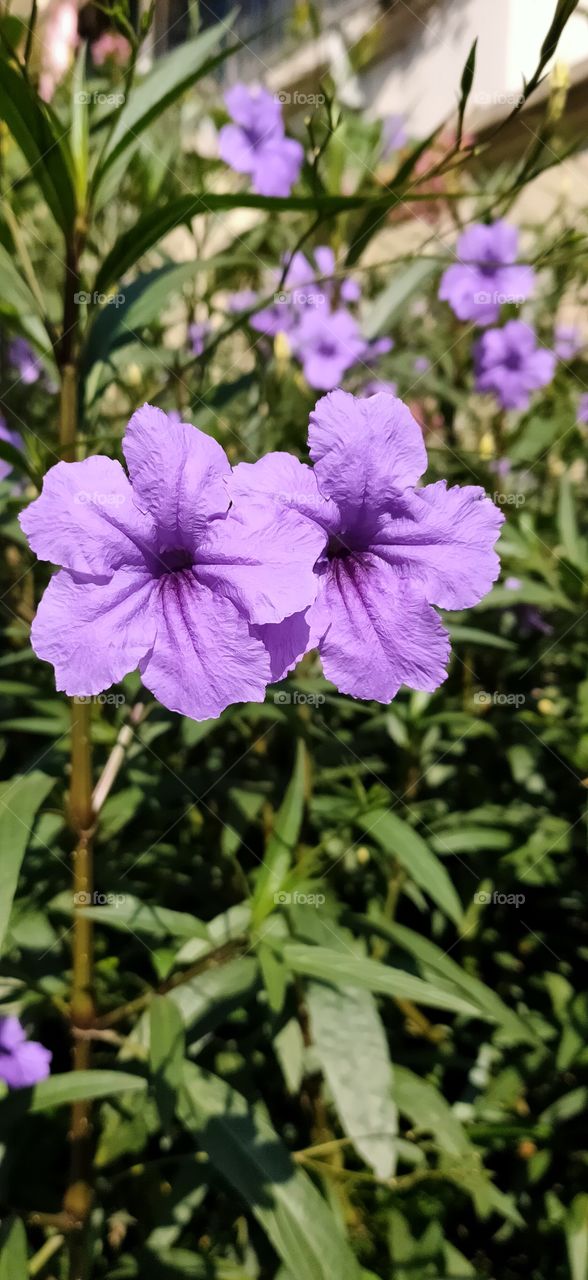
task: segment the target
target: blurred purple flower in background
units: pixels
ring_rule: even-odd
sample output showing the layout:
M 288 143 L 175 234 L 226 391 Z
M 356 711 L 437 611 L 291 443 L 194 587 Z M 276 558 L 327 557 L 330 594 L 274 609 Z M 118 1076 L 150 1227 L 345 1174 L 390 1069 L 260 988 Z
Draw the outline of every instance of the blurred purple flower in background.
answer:
M 20 379 L 25 385 L 30 385 L 38 381 L 42 373 L 42 363 L 26 339 L 18 337 L 10 342 L 8 350 L 8 359 L 17 371 Z
M 405 403 L 386 393 L 362 400 L 338 389 L 318 401 L 310 417 L 309 444 L 314 470 L 285 453 L 270 454 L 255 464 L 239 464 L 229 482 L 234 499 L 264 498 L 285 513 L 292 508 L 328 534 L 328 544 L 317 565 L 320 587 L 316 602 L 303 614 L 259 629 L 271 655 L 273 679 L 280 679 L 308 649 L 319 647 L 325 675 L 342 693 L 389 703 L 403 683 L 420 690 L 434 690 L 444 680 L 451 642 L 433 606 L 449 609 L 470 608 L 488 591 L 499 573 L 499 560 L 493 549 L 504 516 L 478 486 L 447 487 L 445 481 L 414 489 L 428 462 L 421 431 Z
M 297 140 L 286 138 L 280 102 L 263 88 L 237 84 L 225 93 L 225 103 L 234 123 L 223 126 L 219 134 L 219 155 L 234 171 L 251 175 L 254 191 L 264 196 L 287 196 L 298 179 L 304 157 L 303 147 Z
M 230 504 L 228 485 L 231 469 L 222 447 L 213 439 L 190 425 L 173 423 L 163 411 L 146 404 L 132 416 L 122 443 L 131 481 L 117 462 L 101 455 L 72 463 L 60 462 L 45 475 L 42 493 L 20 516 L 21 525 L 37 557 L 64 566 L 49 582 L 32 626 L 31 641 L 37 655 L 55 667 L 57 687 L 75 697 L 96 695 L 139 667 L 144 684 L 164 706 L 196 719 L 212 719 L 234 701 L 263 701 L 271 670 L 266 650 L 249 625 L 277 622 L 313 602 L 318 584 L 312 569 L 326 541 L 323 533 L 293 512 L 280 513 L 270 504 L 249 503 L 244 511 Z
M 10 428 L 0 413 L 0 441 L 3 441 L 22 452 L 23 448 L 23 440 L 19 433 L 15 430 Z M 11 475 L 13 469 L 11 463 L 0 457 L 0 482 Z
M 301 361 L 305 378 L 311 387 L 323 390 L 331 390 L 339 384 L 345 372 L 361 357 L 366 345 L 353 316 L 344 308 L 325 314 L 325 308 L 321 310 L 307 309 L 291 340 L 294 352 Z
M 579 329 L 575 326 L 559 325 L 555 327 L 553 348 L 558 359 L 565 361 L 571 361 L 578 355 L 584 345 L 584 339 Z
M 503 409 L 524 409 L 528 407 L 533 391 L 549 384 L 553 378 L 556 366 L 556 357 L 552 351 L 538 346 L 535 331 L 526 323 L 512 319 L 503 328 L 487 330 L 478 340 L 475 351 L 476 390 L 493 393 Z
M 464 231 L 457 241 L 456 252 L 459 262 L 449 267 L 442 276 L 438 298 L 448 302 L 456 316 L 463 321 L 472 321 L 481 326 L 495 323 L 499 318 L 500 308 L 503 303 L 520 303 L 528 298 L 533 291 L 535 279 L 533 269 L 527 265 L 516 265 L 518 246 L 518 229 L 500 220 L 490 225 L 476 224 Z
M 396 396 L 397 392 L 397 384 L 391 381 L 379 380 L 374 379 L 365 383 L 358 394 L 363 398 L 369 397 L 376 394 L 388 394 Z
M 199 356 L 204 352 L 207 339 L 210 333 L 210 326 L 204 322 L 200 323 L 194 322 L 189 325 L 188 330 L 188 336 L 191 349 L 194 356 Z
M 39 1042 L 27 1040 L 24 1029 L 17 1017 L 0 1017 L 0 1078 L 12 1089 L 29 1087 L 46 1078 L 50 1074 L 51 1052 Z
M 430 360 L 425 356 L 417 356 L 414 361 L 414 372 L 421 374 L 428 372 L 431 367 Z
M 584 393 L 579 398 L 577 410 L 577 422 L 584 424 L 588 424 L 588 393 Z
M 406 128 L 406 117 L 402 114 L 388 114 L 382 119 L 381 142 L 381 158 L 385 159 L 391 154 L 405 146 L 408 140 Z

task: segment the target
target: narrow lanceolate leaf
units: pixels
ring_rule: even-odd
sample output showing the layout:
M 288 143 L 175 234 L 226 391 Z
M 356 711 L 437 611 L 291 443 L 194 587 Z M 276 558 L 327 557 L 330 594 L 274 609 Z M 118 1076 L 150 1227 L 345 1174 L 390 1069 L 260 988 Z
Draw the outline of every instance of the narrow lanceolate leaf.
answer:
M 254 925 L 259 925 L 274 908 L 276 895 L 280 893 L 291 865 L 302 822 L 304 807 L 305 746 L 298 740 L 294 769 L 282 804 L 276 816 L 274 827 L 266 848 L 263 863 L 257 878 L 252 905 Z
M 21 1218 L 14 1217 L 7 1217 L 3 1222 L 0 1231 L 0 1280 L 28 1280 L 29 1273 L 28 1268 L 27 1245 L 25 1228 Z
M 159 1112 L 164 1130 L 168 1130 L 175 1112 L 178 1090 L 181 1084 L 185 1051 L 184 1025 L 180 1012 L 175 1003 L 167 996 L 157 996 L 152 1001 L 150 1007 L 150 1071 L 154 1078 L 155 1095 Z
M 493 1021 L 488 1014 L 459 994 L 420 979 L 403 970 L 384 965 L 374 960 L 350 954 L 342 954 L 329 948 L 299 944 L 288 944 L 283 948 L 284 961 L 293 972 L 330 983 L 343 988 L 351 985 L 396 998 L 409 999 L 424 1005 Z
M 409 298 L 419 289 L 424 286 L 429 278 L 440 269 L 435 259 L 420 258 L 409 263 L 404 267 L 398 268 L 390 283 L 378 296 L 368 309 L 363 327 L 367 337 L 371 339 L 386 331 L 403 310 Z
M 565 1220 L 565 1232 L 571 1280 L 588 1280 L 588 1194 L 577 1194 L 572 1202 Z
M 308 1176 L 296 1166 L 261 1109 L 249 1107 L 245 1098 L 217 1077 L 185 1063 L 184 1086 L 178 1112 L 181 1121 L 207 1152 L 213 1164 L 249 1206 L 266 1233 L 289 1274 L 301 1280 L 359 1280 L 359 1266 L 326 1202 Z
M 3 57 L 0 61 L 0 120 L 4 121 L 27 162 L 30 178 L 39 187 L 54 218 L 66 235 L 71 231 L 75 218 L 76 206 L 70 167 L 63 139 L 57 123 L 40 101 L 31 85 L 16 68 Z
M 55 780 L 37 770 L 29 774 L 0 784 L 0 903 L 0 948 L 4 941 L 22 862 L 38 811 L 54 786 Z
M 120 1071 L 95 1069 L 53 1075 L 42 1081 L 29 1090 L 15 1091 L 3 1099 L 0 1104 L 0 1118 L 9 1118 L 13 1114 L 20 1114 L 21 1110 L 33 1113 L 46 1111 L 58 1106 L 69 1105 L 74 1102 L 89 1100 L 137 1091 L 147 1091 L 147 1081 L 142 1077 Z
M 228 14 L 228 19 L 206 30 L 158 60 L 151 71 L 133 89 L 119 115 L 102 156 L 95 183 L 96 188 L 109 168 L 149 125 L 186 90 L 211 69 L 222 40 L 227 34 L 232 15 Z M 221 57 L 228 56 L 231 50 L 227 49 Z
M 356 820 L 356 825 L 360 827 L 365 837 L 375 840 L 385 852 L 398 861 L 411 878 L 451 920 L 459 925 L 463 916 L 463 909 L 445 866 L 440 862 L 424 840 L 412 827 L 392 811 L 383 808 L 371 810 Z
M 74 182 L 78 207 L 84 209 L 88 185 L 89 141 L 89 121 L 88 102 L 89 96 L 85 90 L 86 45 L 82 44 L 76 59 L 72 81 L 72 108 L 70 142 Z
M 312 1041 L 335 1104 L 343 1131 L 351 1139 L 358 1153 L 380 1178 L 389 1178 L 394 1174 L 396 1161 L 397 1111 L 392 1095 L 392 1068 L 385 1034 L 375 1001 L 369 992 L 351 987 L 339 989 L 327 984 L 311 982 L 306 989 Z
M 462 75 L 460 89 L 461 90 L 458 111 L 458 117 L 456 133 L 456 142 L 458 146 L 462 136 L 464 117 L 474 78 L 476 61 L 477 37 L 472 45 L 467 58 Z

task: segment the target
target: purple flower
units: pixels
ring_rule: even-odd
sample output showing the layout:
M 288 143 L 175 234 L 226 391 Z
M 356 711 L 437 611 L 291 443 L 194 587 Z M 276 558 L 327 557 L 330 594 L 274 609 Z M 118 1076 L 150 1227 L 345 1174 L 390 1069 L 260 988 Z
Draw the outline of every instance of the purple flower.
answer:
M 8 350 L 8 355 L 10 362 L 17 370 L 20 380 L 27 385 L 33 384 L 39 380 L 42 372 L 42 363 L 25 338 L 19 337 L 10 342 Z
M 573 326 L 561 325 L 555 326 L 553 348 L 558 358 L 563 361 L 571 361 L 577 356 L 584 346 L 584 342 L 583 337 L 579 329 Z
M 438 298 L 448 302 L 456 316 L 463 321 L 472 321 L 481 326 L 496 323 L 502 303 L 520 303 L 529 297 L 534 287 L 534 271 L 528 265 L 515 265 L 518 248 L 518 230 L 501 220 L 489 225 L 476 224 L 467 229 L 458 239 L 456 252 L 460 261 L 447 269 L 442 276 Z
M 445 481 L 414 489 L 428 462 L 421 432 L 405 403 L 386 394 L 362 400 L 338 389 L 319 400 L 310 418 L 309 444 L 314 470 L 285 453 L 270 454 L 256 464 L 237 465 L 230 483 L 234 498 L 266 498 L 285 511 L 293 508 L 328 535 L 327 546 L 316 567 L 321 586 L 315 603 L 304 613 L 259 630 L 271 654 L 273 679 L 280 679 L 308 649 L 318 646 L 325 674 L 343 693 L 388 703 L 403 683 L 420 690 L 433 690 L 445 679 L 450 640 L 433 606 L 457 610 L 472 606 L 487 592 L 499 573 L 499 560 L 493 549 L 504 516 L 477 486 L 447 488 Z
M 249 310 L 256 303 L 258 295 L 253 289 L 245 288 L 234 293 L 229 300 L 228 306 L 231 311 L 236 312 Z
M 372 365 L 376 363 L 380 357 L 390 352 L 394 347 L 394 340 L 389 337 L 383 337 L 366 341 L 362 355 L 363 364 Z
M 223 126 L 219 135 L 219 155 L 235 171 L 251 175 L 255 192 L 266 196 L 287 196 L 298 179 L 305 154 L 300 143 L 285 136 L 281 105 L 277 99 L 260 87 L 249 88 L 243 84 L 237 84 L 225 93 L 225 103 L 234 123 Z
M 27 1040 L 22 1025 L 17 1017 L 0 1017 L 0 1078 L 12 1089 L 29 1087 L 49 1076 L 52 1053 L 39 1042 Z
M 421 374 L 428 372 L 431 366 L 430 361 L 426 356 L 417 356 L 414 361 L 414 372 Z
M 206 341 L 210 333 L 210 326 L 206 323 L 191 323 L 188 328 L 188 337 L 193 355 L 198 356 L 202 355 L 205 349 Z
M 15 430 L 9 428 L 3 416 L 0 414 L 0 440 L 6 442 L 22 452 L 23 446 L 23 442 L 19 433 Z M 0 457 L 0 481 L 6 479 L 11 473 L 13 469 L 11 463 Z
M 362 398 L 370 397 L 376 394 L 387 394 L 397 396 L 397 384 L 391 381 L 372 379 L 364 384 L 359 393 Z
M 577 412 L 577 422 L 584 424 L 588 424 L 588 393 L 584 393 L 579 397 Z
M 118 462 L 99 455 L 78 463 L 58 463 L 46 475 L 41 496 L 21 514 L 21 524 L 37 556 L 64 567 L 51 581 L 41 601 L 32 628 L 32 646 L 39 657 L 54 664 L 58 688 L 74 696 L 96 695 L 138 667 L 145 685 L 167 707 L 196 719 L 214 718 L 231 702 L 262 701 L 270 674 L 268 656 L 249 624 L 276 622 L 311 603 L 317 588 L 313 567 L 325 537 L 291 511 L 284 520 L 268 502 L 229 507 L 228 480 L 232 471 L 222 448 L 215 440 L 188 424 L 174 424 L 163 411 L 146 404 L 132 416 L 123 443 L 130 481 Z
M 301 361 L 306 379 L 311 387 L 329 391 L 338 385 L 347 369 L 362 357 L 366 344 L 352 315 L 344 309 L 325 313 L 324 307 L 321 311 L 312 309 L 306 310 L 295 333 L 291 339 L 294 352 Z
M 396 114 L 390 114 L 383 118 L 382 122 L 381 141 L 381 156 L 384 160 L 392 153 L 400 149 L 407 144 L 406 117 L 402 114 Z
M 481 392 L 492 392 L 504 409 L 524 409 L 528 407 L 533 391 L 550 383 L 555 373 L 556 358 L 553 352 L 538 346 L 536 334 L 531 327 L 522 321 L 511 320 L 503 328 L 487 330 L 478 341 L 475 353 L 476 377 L 476 389 Z

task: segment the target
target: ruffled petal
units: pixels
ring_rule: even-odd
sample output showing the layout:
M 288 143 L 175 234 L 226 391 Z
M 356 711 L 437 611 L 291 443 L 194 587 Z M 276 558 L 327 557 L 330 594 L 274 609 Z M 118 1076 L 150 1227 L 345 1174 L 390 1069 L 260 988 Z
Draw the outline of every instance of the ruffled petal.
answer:
M 261 640 L 253 635 L 246 621 L 229 600 L 198 583 L 192 572 L 164 575 L 158 583 L 158 631 L 154 649 L 141 665 L 142 678 L 146 686 L 165 707 L 196 720 L 216 718 L 229 704 L 248 701 L 263 702 L 270 675 L 269 657 Z
M 313 646 L 311 634 L 305 613 L 300 612 L 276 624 L 269 624 L 252 627 L 252 632 L 262 640 L 269 654 L 271 665 L 271 683 L 281 680 Z
M 317 588 L 314 566 L 326 543 L 326 532 L 293 510 L 281 510 L 267 503 L 257 504 L 253 503 L 233 507 L 226 519 L 210 522 L 198 546 L 194 570 L 199 581 L 229 598 L 248 620 L 255 623 L 277 622 L 313 603 Z
M 238 124 L 229 124 L 222 127 L 218 136 L 218 145 L 219 157 L 236 172 L 250 174 L 254 172 L 257 164 L 256 154 L 247 135 Z
M 41 495 L 20 514 L 20 523 L 32 549 L 39 558 L 61 566 L 73 572 L 98 577 L 108 577 L 121 566 L 142 566 L 155 538 L 153 521 L 135 505 L 131 486 L 120 464 L 106 457 L 96 456 L 81 462 L 70 463 L 60 462 L 46 474 Z
M 433 608 L 404 581 L 377 557 L 369 554 L 333 560 L 319 597 L 307 616 L 311 630 L 322 635 L 319 646 L 325 676 L 343 693 L 359 698 L 389 703 L 403 684 L 418 690 L 433 691 L 446 679 L 446 665 L 450 650 L 449 638 Z
M 283 137 L 263 142 L 256 152 L 256 161 L 253 173 L 255 190 L 261 195 L 281 197 L 289 195 L 292 188 L 298 179 L 304 158 L 304 151 L 300 143 L 294 139 Z
M 415 484 L 426 468 L 427 460 L 421 429 L 404 403 L 388 393 L 377 394 L 367 399 L 358 398 L 344 391 L 336 390 L 319 400 L 310 416 L 309 445 L 319 488 L 323 495 L 354 509 L 368 507 L 377 511 L 399 490 Z
M 254 463 L 240 463 L 234 468 L 228 483 L 230 494 L 234 502 L 262 501 L 284 507 L 291 507 L 328 530 L 338 525 L 338 513 L 336 504 L 320 495 L 314 471 L 288 452 L 271 452 Z
M 227 511 L 229 499 L 225 481 L 230 473 L 230 466 L 223 449 L 214 439 L 189 424 L 173 422 L 161 409 L 145 404 L 131 417 L 123 442 L 123 448 L 133 487 L 135 503 L 156 521 L 160 537 L 166 546 L 172 548 L 193 547 L 208 520 Z
M 71 696 L 92 696 L 100 693 L 135 669 L 154 643 L 156 631 L 155 600 L 155 582 L 145 571 L 119 570 L 110 581 L 98 583 L 77 579 L 64 570 L 54 576 L 45 591 L 32 626 L 31 643 L 38 657 L 51 663 L 55 669 L 56 687 Z
M 487 592 L 499 574 L 499 558 L 493 549 L 505 516 L 485 494 L 482 488 L 475 486 L 455 486 L 447 489 L 447 482 L 443 480 L 415 492 L 414 511 L 408 516 L 396 518 L 392 516 L 381 519 L 377 533 L 372 538 L 371 549 L 393 567 L 398 576 L 414 585 L 429 603 L 448 609 L 468 608 L 478 602 Z

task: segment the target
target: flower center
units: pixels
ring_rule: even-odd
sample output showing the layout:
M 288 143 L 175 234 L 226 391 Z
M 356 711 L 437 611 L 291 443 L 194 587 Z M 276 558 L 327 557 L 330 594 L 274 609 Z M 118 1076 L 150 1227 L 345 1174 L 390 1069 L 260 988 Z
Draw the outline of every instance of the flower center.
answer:
M 512 371 L 518 371 L 521 366 L 521 360 L 519 352 L 512 350 L 507 353 L 505 361 L 505 367 Z
M 318 354 L 326 358 L 332 358 L 337 352 L 337 347 L 335 343 L 326 339 L 322 339 L 318 345 Z
M 345 559 L 352 554 L 352 550 L 337 534 L 331 534 L 326 549 L 326 556 L 329 561 Z
M 193 557 L 191 553 L 184 548 L 170 548 L 160 552 L 158 556 L 158 576 L 177 573 L 192 567 L 193 561 Z

